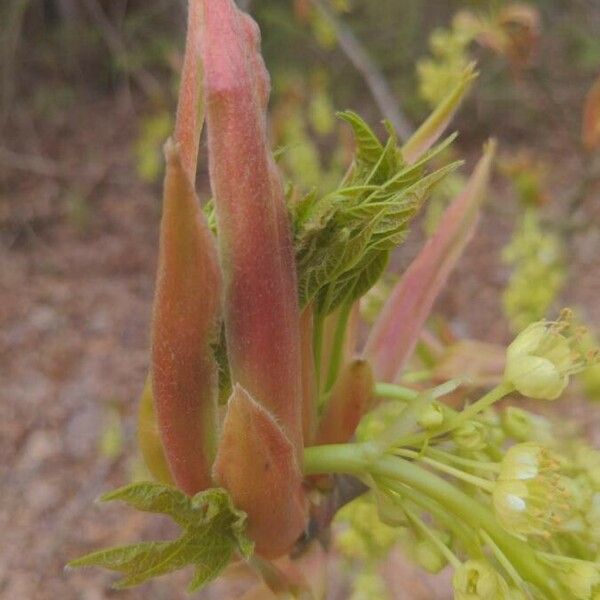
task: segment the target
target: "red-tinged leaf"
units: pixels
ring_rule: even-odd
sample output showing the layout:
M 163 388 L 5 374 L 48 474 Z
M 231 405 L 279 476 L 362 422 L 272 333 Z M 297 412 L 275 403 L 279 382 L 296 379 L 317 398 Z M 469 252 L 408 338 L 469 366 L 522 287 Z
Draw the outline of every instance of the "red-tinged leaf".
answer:
M 592 151 L 600 147 L 600 76 L 591 88 L 586 97 L 583 114 L 582 131 L 582 139 L 584 146 L 588 151 Z
M 304 445 L 308 446 L 312 444 L 316 432 L 317 416 L 317 386 L 313 341 L 314 319 L 313 308 L 310 304 L 302 311 L 300 320 L 301 342 L 302 368 L 302 405 L 303 435 Z
M 231 0 L 213 0 L 204 3 L 203 54 L 210 175 L 215 201 L 221 264 L 224 276 L 224 315 L 227 346 L 233 383 L 239 383 L 278 420 L 293 443 L 300 459 L 302 447 L 302 398 L 299 313 L 294 250 L 282 184 L 268 145 L 266 126 L 266 108 L 269 91 L 269 78 L 259 52 L 259 31 L 253 20 L 239 11 Z
M 402 155 L 408 164 L 413 164 L 429 150 L 442 135 L 455 115 L 462 101 L 469 91 L 472 83 L 478 74 L 475 70 L 475 66 L 473 62 L 464 71 L 459 82 L 455 86 L 443 99 L 427 119 L 409 139 L 402 148 Z
M 182 164 L 191 182 L 195 181 L 199 143 L 204 117 L 204 100 L 202 90 L 201 27 L 202 29 L 202 0 L 189 0 L 186 44 L 182 70 L 175 126 L 174 137 L 179 146 Z
M 152 384 L 157 420 L 169 467 L 176 483 L 182 490 L 191 495 L 211 485 L 210 472 L 216 437 L 217 368 L 211 347 L 217 338 L 221 283 L 214 240 L 202 213 L 192 185 L 181 162 L 178 147 L 169 141 L 165 148 L 167 162 L 160 236 L 160 247 L 152 329 Z
M 484 153 L 462 193 L 452 202 L 445 212 L 436 233 L 431 237 L 395 287 L 373 327 L 367 341 L 364 354 L 371 361 L 377 381 L 391 382 L 397 379 L 415 347 L 421 331 L 438 295 L 474 231 L 478 220 L 479 208 L 484 196 L 490 174 L 496 144 L 492 142 L 487 145 Z
M 348 442 L 352 437 L 361 418 L 371 407 L 374 391 L 374 382 L 372 370 L 368 362 L 364 360 L 355 359 L 344 367 L 337 381 L 333 387 L 323 416 L 320 423 L 317 438 L 317 444 L 332 444 Z
M 301 473 L 295 449 L 288 437 L 270 413 L 260 404 L 254 400 L 244 388 L 237 384 L 229 400 L 213 471 L 215 481 L 229 491 L 236 507 L 246 512 L 248 516 L 248 535 L 255 542 L 257 553 L 266 558 L 275 558 L 289 551 L 304 529 L 306 521 L 306 508 Z

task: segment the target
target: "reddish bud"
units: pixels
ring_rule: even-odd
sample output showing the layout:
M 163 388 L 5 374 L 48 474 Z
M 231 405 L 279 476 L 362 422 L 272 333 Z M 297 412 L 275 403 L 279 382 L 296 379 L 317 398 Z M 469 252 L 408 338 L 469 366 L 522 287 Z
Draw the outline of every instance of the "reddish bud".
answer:
M 191 182 L 182 164 L 178 148 L 172 141 L 164 147 L 167 160 L 160 239 L 159 259 L 152 328 L 152 382 L 157 420 L 169 467 L 177 485 L 184 491 L 191 495 L 211 485 L 210 470 L 217 431 L 216 412 L 217 384 L 217 369 L 211 347 L 217 338 L 220 297 L 220 276 L 213 237 L 202 213 Z
M 227 346 L 233 383 L 240 384 L 277 419 L 301 456 L 302 442 L 302 410 L 299 312 L 294 251 L 282 184 L 267 141 L 266 112 L 269 90 L 269 78 L 259 52 L 259 31 L 253 20 L 239 11 L 231 0 L 213 0 L 204 3 L 203 54 L 210 175 L 215 201 L 221 262 L 224 278 L 224 316 Z
M 256 542 L 256 552 L 266 558 L 275 558 L 289 551 L 304 529 L 306 518 L 306 509 L 302 484 L 302 476 L 294 447 L 286 434 L 267 410 L 252 398 L 246 390 L 238 384 L 229 399 L 221 437 L 213 470 L 214 480 L 229 491 L 236 506 L 248 514 L 248 535 Z
M 374 389 L 374 381 L 372 371 L 368 361 L 356 359 L 345 366 L 332 389 L 328 403 L 320 424 L 317 439 L 317 444 L 331 444 L 348 442 L 352 437 L 361 418 L 368 411 L 372 404 Z
M 202 24 L 202 2 L 198 0 L 189 0 L 188 5 L 188 18 L 185 53 L 183 62 L 175 126 L 174 137 L 179 146 L 182 164 L 191 182 L 195 181 L 199 143 L 204 117 L 204 112 L 202 86 L 202 73 L 201 44 L 200 40 Z

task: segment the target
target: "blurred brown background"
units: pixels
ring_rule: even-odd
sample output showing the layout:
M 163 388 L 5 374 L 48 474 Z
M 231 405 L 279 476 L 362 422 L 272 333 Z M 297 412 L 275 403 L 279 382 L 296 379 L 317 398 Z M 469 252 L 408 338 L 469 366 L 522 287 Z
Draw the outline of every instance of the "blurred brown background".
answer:
M 113 592 L 111 574 L 96 571 L 63 573 L 64 562 L 86 551 L 116 543 L 170 535 L 168 523 L 115 506 L 99 507 L 92 502 L 102 492 L 142 473 L 135 449 L 135 411 L 148 363 L 148 336 L 160 210 L 161 146 L 169 133 L 182 48 L 186 5 L 185 0 L 2 0 L 0 7 L 0 525 L 0 598 L 18 599 L 184 598 L 186 574 L 167 577 L 133 591 Z M 580 136 L 584 98 L 600 69 L 600 4 L 592 0 L 539 0 L 529 4 L 539 17 L 539 34 L 529 40 L 524 63 L 480 43 L 469 49 L 483 74 L 454 124 L 462 132 L 456 149 L 471 163 L 490 134 L 499 138 L 502 162 L 524 156 L 525 172 L 539 174 L 534 164 L 545 164 L 536 193 L 543 195 L 543 219 L 564 240 L 565 283 L 552 307 L 576 306 L 588 325 L 600 333 L 600 209 L 598 157 L 582 148 Z M 357 110 L 375 125 L 381 120 L 381 108 L 373 99 L 373 87 L 347 44 L 349 36 L 373 62 L 408 127 L 419 122 L 430 110 L 418 89 L 416 62 L 429 53 L 428 38 L 437 27 L 448 27 L 458 10 L 478 11 L 487 16 L 511 3 L 408 0 L 328 2 L 257 0 L 244 3 L 263 28 L 263 46 L 274 84 L 275 146 L 283 126 L 318 93 L 331 108 Z M 503 311 L 502 294 L 512 273 L 500 254 L 522 216 L 523 187 L 500 168 L 480 230 L 437 307 L 458 335 L 505 343 L 511 337 Z M 397 598 L 448 598 L 446 586 L 424 583 L 406 566 L 406 582 Z M 338 138 L 328 132 L 313 137 L 325 171 L 335 171 L 329 162 Z M 424 236 L 420 223 L 397 255 L 399 269 L 415 254 Z M 209 194 L 204 152 L 197 186 L 204 198 Z M 594 424 L 599 418 L 591 408 L 585 419 Z

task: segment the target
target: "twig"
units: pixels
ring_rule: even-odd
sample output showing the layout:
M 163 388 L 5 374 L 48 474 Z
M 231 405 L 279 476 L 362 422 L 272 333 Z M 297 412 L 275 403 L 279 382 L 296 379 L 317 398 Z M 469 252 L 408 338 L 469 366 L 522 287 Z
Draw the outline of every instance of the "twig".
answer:
M 94 166 L 85 170 L 80 168 L 75 169 L 40 155 L 20 154 L 0 145 L 0 167 L 31 173 L 42 177 L 88 182 L 95 187 L 108 176 L 110 169 L 115 166 L 114 161 Z M 130 182 L 125 179 L 112 177 L 110 183 L 126 185 Z
M 334 31 L 340 47 L 353 65 L 362 76 L 382 114 L 390 121 L 402 139 L 407 140 L 413 132 L 413 128 L 408 118 L 404 115 L 385 78 L 378 67 L 370 57 L 365 49 L 349 28 L 339 21 L 322 0 L 312 0 L 313 5 L 318 9 Z
M 10 112 L 10 106 L 14 97 L 15 87 L 15 57 L 20 39 L 23 19 L 24 14 L 29 4 L 29 0 L 18 0 L 17 2 L 7 3 L 0 14 L 0 18 L 5 19 L 2 37 L 2 83 L 1 88 L 2 104 L 0 114 L 0 129 L 6 122 Z
M 162 87 L 157 80 L 147 71 L 141 67 L 132 69 L 129 63 L 128 56 L 128 51 L 121 37 L 110 21 L 107 17 L 97 0 L 83 0 L 83 4 L 86 10 L 95 23 L 106 45 L 115 58 L 125 64 L 125 68 L 131 75 L 137 84 L 148 97 L 155 100 L 160 100 L 164 98 L 164 92 Z
M 34 155 L 25 155 L 17 153 L 5 147 L 0 147 L 0 166 L 16 170 L 25 171 L 45 177 L 55 178 L 66 176 L 66 172 L 59 163 L 43 157 Z
M 370 489 L 364 483 L 349 475 L 338 475 L 333 477 L 334 485 L 332 490 L 321 504 L 315 507 L 311 514 L 308 526 L 304 535 L 297 543 L 292 556 L 300 556 L 310 545 L 313 540 L 319 540 L 325 548 L 329 544 L 330 526 L 336 514 L 342 507 L 363 494 Z

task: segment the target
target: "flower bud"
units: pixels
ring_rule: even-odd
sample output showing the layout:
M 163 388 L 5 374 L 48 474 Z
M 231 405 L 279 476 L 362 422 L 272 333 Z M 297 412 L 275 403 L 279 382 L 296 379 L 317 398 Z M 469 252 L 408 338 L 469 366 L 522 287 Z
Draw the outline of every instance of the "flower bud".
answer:
M 533 440 L 542 443 L 550 441 L 552 437 L 551 426 L 550 422 L 543 417 L 531 413 L 520 408 L 511 406 L 504 410 L 501 417 L 502 427 L 507 436 L 511 437 L 515 440 L 521 442 L 529 440 Z
M 535 443 L 522 443 L 511 447 L 507 452 L 501 464 L 501 469 L 493 490 L 493 503 L 496 515 L 501 523 L 508 531 L 523 535 L 537 535 L 547 538 L 553 532 L 559 530 L 571 515 L 572 510 L 568 501 L 569 495 L 559 472 L 560 464 L 557 458 L 546 448 Z
M 381 521 L 379 517 L 379 511 L 370 494 L 365 494 L 346 504 L 336 515 L 336 522 L 344 526 L 340 535 L 336 536 L 336 545 L 340 552 L 348 557 L 374 560 L 372 559 L 384 558 L 407 530 L 400 526 L 391 526 Z
M 414 559 L 420 566 L 430 573 L 435 574 L 439 573 L 447 564 L 447 559 L 437 546 L 429 539 L 422 539 L 418 541 L 414 550 Z
M 455 570 L 453 580 L 454 596 L 455 600 L 504 600 L 508 599 L 509 589 L 508 585 L 501 575 L 487 562 L 483 560 L 468 560 Z
M 433 429 L 438 427 L 444 422 L 444 412 L 440 404 L 435 402 L 426 406 L 420 413 L 417 419 L 418 424 L 424 429 Z
M 488 444 L 488 429 L 484 423 L 476 420 L 468 420 L 455 429 L 452 433 L 453 441 L 461 448 L 465 450 L 475 451 L 484 449 Z
M 408 517 L 401 505 L 387 494 L 376 489 L 373 492 L 375 498 L 378 518 L 382 523 L 391 527 L 403 527 L 409 525 Z
M 568 384 L 570 375 L 582 370 L 596 358 L 593 352 L 586 357 L 580 349 L 581 333 L 572 329 L 572 314 L 566 309 L 556 322 L 541 321 L 531 324 L 509 345 L 506 355 L 505 380 L 513 384 L 520 393 L 531 398 L 553 400 L 560 396 Z

